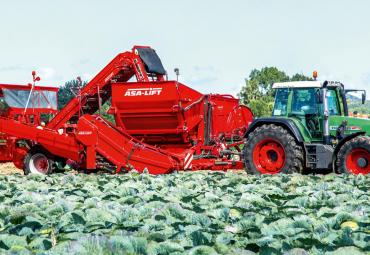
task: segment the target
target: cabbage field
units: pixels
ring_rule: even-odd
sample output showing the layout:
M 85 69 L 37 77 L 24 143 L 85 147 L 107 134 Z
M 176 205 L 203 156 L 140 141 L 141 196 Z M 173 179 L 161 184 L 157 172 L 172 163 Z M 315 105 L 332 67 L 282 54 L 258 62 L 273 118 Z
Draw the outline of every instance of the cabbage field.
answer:
M 241 173 L 193 172 L 160 176 L 132 173 L 124 175 L 110 175 L 58 174 L 50 176 L 36 176 L 8 175 L 0 176 L 0 254 L 242 254 L 349 254 L 370 254 L 370 178 L 363 176 L 338 176 L 334 175 L 318 176 L 285 175 L 269 176 L 252 176 Z

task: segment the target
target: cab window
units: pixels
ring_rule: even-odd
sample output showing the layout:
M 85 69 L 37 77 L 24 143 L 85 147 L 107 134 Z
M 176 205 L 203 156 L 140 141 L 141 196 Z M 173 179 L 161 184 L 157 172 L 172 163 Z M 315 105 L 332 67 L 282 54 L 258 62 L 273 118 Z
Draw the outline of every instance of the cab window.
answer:
M 273 115 L 274 116 L 283 116 L 287 114 L 287 109 L 289 94 L 289 89 L 278 89 L 276 93 L 274 106 Z
M 329 90 L 327 91 L 327 95 L 328 107 L 329 113 L 331 116 L 340 115 L 340 110 L 339 110 L 337 98 L 336 93 L 334 90 Z

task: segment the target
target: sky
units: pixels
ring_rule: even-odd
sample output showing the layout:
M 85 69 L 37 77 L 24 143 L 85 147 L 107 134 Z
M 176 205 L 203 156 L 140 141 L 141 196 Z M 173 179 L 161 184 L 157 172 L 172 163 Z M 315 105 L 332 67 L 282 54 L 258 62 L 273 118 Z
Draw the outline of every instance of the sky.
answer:
M 291 0 L 258 0 L 198 1 L 188 0 L 184 1 L 164 0 L 149 1 L 81 0 L 26 0 L 10 1 L 0 0 L 0 83 L 11 83 L 22 84 L 30 82 L 32 70 L 36 70 L 41 77 L 40 85 L 59 86 L 80 75 L 84 80 L 90 80 L 117 54 L 131 49 L 135 45 L 149 45 L 157 51 L 171 79 L 175 79 L 174 68 L 179 68 L 181 82 L 204 93 L 226 93 L 236 95 L 240 90 L 252 69 L 268 66 L 275 66 L 290 75 L 297 73 L 311 76 L 313 70 L 317 70 L 321 81 L 327 79 L 343 82 L 348 88 L 366 89 L 370 97 L 370 1 L 318 0 L 305 1 Z

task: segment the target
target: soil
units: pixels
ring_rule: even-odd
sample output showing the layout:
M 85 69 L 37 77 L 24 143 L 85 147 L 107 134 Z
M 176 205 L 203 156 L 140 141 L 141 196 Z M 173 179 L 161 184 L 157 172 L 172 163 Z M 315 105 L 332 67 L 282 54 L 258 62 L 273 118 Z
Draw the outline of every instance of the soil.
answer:
M 17 173 L 19 174 L 23 174 L 23 171 L 15 167 L 13 163 L 9 162 L 11 163 L 0 163 L 0 175 L 8 175 Z

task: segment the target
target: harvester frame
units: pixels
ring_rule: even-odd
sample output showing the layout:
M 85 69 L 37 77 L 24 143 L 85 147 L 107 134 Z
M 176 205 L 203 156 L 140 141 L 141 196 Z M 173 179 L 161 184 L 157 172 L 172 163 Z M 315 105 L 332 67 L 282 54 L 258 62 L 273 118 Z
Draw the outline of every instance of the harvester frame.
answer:
M 80 90 L 78 95 L 69 102 L 44 126 L 36 127 L 24 121 L 0 116 L 0 131 L 32 144 L 24 157 L 23 166 L 25 173 L 36 172 L 47 174 L 52 172 L 56 166 L 63 166 L 70 160 L 80 169 L 92 170 L 101 169 L 117 173 L 135 170 L 141 172 L 147 169 L 151 174 L 164 174 L 179 170 L 195 170 L 206 169 L 213 170 L 244 169 L 242 157 L 243 136 L 248 126 L 253 120 L 253 116 L 248 107 L 239 104 L 239 100 L 230 95 L 211 94 L 204 95 L 177 81 L 168 81 L 166 72 L 159 58 L 154 50 L 146 46 L 134 46 L 132 50 L 119 54 L 89 82 Z M 105 102 L 111 99 L 112 106 L 108 113 L 114 114 L 116 125 L 106 120 L 96 113 Z M 132 77 L 136 77 L 136 82 L 132 82 Z

